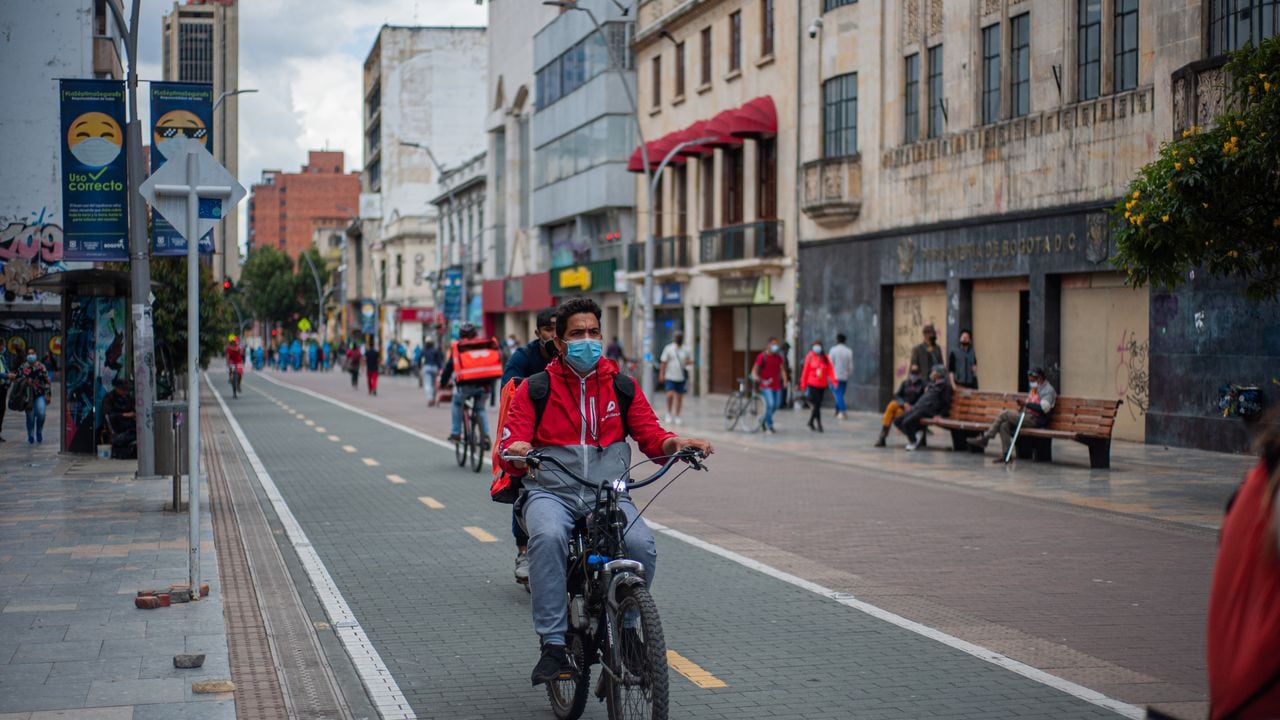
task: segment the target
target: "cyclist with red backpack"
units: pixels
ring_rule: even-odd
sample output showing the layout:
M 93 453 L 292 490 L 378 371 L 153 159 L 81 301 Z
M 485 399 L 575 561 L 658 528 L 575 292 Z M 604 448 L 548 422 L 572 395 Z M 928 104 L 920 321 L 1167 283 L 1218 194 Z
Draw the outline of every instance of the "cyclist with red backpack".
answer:
M 477 397 L 484 446 L 489 447 L 489 429 L 483 401 L 487 395 L 492 393 L 494 381 L 502 376 L 502 358 L 497 341 L 491 338 L 478 338 L 478 330 L 474 324 L 466 323 L 460 328 L 459 339 L 452 343 L 449 354 L 441 374 L 441 383 L 445 384 L 454 378 L 455 386 L 451 404 L 452 420 L 449 442 L 458 442 L 461 437 L 464 400 Z

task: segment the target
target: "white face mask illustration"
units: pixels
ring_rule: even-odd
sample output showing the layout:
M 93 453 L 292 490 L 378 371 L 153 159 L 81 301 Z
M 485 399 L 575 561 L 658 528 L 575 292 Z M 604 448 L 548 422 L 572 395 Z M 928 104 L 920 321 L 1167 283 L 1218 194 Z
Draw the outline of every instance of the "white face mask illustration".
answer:
M 190 152 L 187 148 L 189 143 L 199 143 L 199 141 L 192 139 L 180 134 L 155 143 L 155 148 L 166 160 L 176 157 L 180 157 Z
M 90 137 L 70 147 L 71 154 L 80 162 L 89 167 L 98 168 L 108 165 L 116 159 L 121 151 L 121 147 L 110 141 L 100 137 Z

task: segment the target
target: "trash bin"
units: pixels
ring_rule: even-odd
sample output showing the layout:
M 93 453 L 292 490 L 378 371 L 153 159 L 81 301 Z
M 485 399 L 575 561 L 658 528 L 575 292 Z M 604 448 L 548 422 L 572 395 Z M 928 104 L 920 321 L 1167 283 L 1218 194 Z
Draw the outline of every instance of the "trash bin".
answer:
M 180 401 L 161 401 L 155 403 L 155 461 L 156 473 L 161 476 L 184 475 L 189 472 L 188 455 L 188 442 L 185 418 L 188 403 Z M 175 459 L 175 452 L 181 456 Z

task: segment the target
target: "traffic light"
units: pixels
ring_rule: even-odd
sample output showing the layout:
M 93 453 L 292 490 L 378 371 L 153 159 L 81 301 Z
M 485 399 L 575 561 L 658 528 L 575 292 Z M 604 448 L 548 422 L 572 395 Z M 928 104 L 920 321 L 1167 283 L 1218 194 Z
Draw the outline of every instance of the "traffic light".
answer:
M 228 279 L 223 281 L 222 287 L 224 295 L 229 294 L 232 290 L 232 282 Z
M 278 329 L 273 328 L 271 331 L 271 337 L 273 338 L 277 337 Z

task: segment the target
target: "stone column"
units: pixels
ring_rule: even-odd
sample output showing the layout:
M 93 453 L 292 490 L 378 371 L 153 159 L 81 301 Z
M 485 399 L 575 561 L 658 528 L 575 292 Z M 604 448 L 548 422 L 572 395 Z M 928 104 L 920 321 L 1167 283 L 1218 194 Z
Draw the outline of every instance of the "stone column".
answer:
M 1029 276 L 1028 320 L 1029 324 L 1029 367 L 1041 366 L 1045 369 L 1049 380 L 1060 393 L 1065 392 L 1060 383 L 1061 343 L 1061 276 L 1036 273 Z

